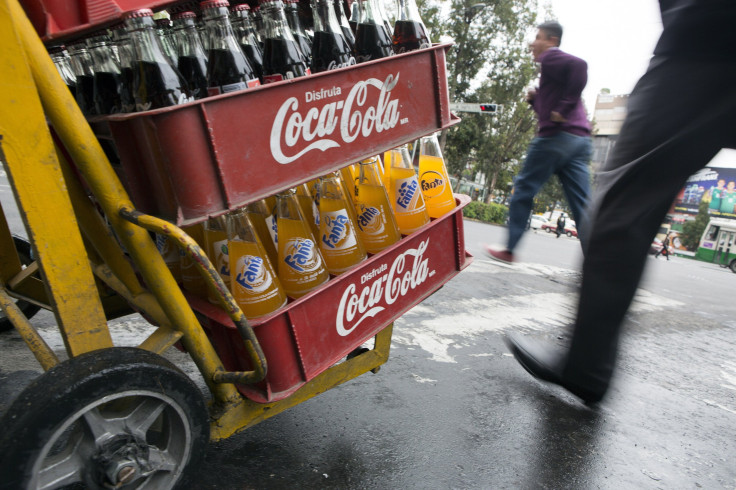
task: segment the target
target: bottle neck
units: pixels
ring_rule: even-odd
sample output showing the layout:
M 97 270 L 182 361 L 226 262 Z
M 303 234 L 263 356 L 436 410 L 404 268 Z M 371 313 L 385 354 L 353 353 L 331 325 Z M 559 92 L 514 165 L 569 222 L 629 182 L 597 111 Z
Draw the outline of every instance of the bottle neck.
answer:
M 126 28 L 130 34 L 131 43 L 133 47 L 133 57 L 135 61 L 157 63 L 170 63 L 169 59 L 165 53 L 160 43 L 160 40 L 154 28 L 154 20 L 150 17 L 142 17 L 138 18 L 132 18 L 125 21 Z
M 294 34 L 299 35 L 306 37 L 306 34 L 302 25 L 299 16 L 297 3 L 290 3 L 285 6 L 285 13 L 288 23 Z
M 333 0 L 317 0 L 313 6 L 313 10 L 315 26 L 315 32 L 324 32 L 343 33 L 339 23 L 334 8 Z
M 261 8 L 261 12 L 265 27 L 265 37 L 268 39 L 279 39 L 295 41 L 285 16 L 283 5 L 280 1 L 274 1 L 264 4 Z
M 206 58 L 202 44 L 196 29 L 195 21 L 190 18 L 174 20 L 174 31 L 178 56 L 187 56 L 199 58 L 202 57 Z
M 360 12 L 359 16 L 360 20 L 359 24 L 383 24 L 383 22 L 380 18 L 380 13 L 374 0 L 358 0 Z
M 415 0 L 398 0 L 398 11 L 397 20 L 403 21 L 422 22 Z
M 70 64 L 73 72 L 76 77 L 83 76 L 93 76 L 92 68 L 93 64 L 92 59 L 88 51 L 84 48 L 76 48 L 71 54 Z
M 207 50 L 232 50 L 239 49 L 235 37 L 229 17 L 228 11 L 226 7 L 218 7 L 204 10 L 203 15 L 205 22 L 205 29 L 207 41 Z

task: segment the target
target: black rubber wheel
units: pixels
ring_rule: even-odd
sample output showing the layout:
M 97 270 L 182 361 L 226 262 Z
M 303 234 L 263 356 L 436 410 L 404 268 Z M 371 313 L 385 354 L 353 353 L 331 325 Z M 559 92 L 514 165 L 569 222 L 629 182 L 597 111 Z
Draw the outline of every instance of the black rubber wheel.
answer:
M 572 232 L 568 232 L 570 231 L 566 232 L 567 237 L 572 237 Z
M 732 260 L 729 266 L 732 272 L 736 273 L 736 259 Z
M 33 262 L 30 243 L 23 238 L 17 236 L 13 236 L 13 240 L 22 265 L 27 266 Z M 16 304 L 27 318 L 30 318 L 38 312 L 40 307 L 34 304 L 21 300 L 17 300 Z M 14 328 L 12 324 L 1 308 L 0 311 L 0 332 L 7 331 Z
M 547 228 L 544 230 L 548 233 L 551 233 L 552 231 L 552 229 L 548 227 L 549 228 Z
M 193 381 L 167 360 L 153 353 L 135 348 L 117 347 L 87 353 L 64 362 L 37 378 L 20 394 L 0 420 L 3 433 L 0 438 L 0 489 L 41 489 L 74 488 L 166 489 L 184 485 L 187 479 L 200 463 L 209 441 L 209 417 L 202 394 Z

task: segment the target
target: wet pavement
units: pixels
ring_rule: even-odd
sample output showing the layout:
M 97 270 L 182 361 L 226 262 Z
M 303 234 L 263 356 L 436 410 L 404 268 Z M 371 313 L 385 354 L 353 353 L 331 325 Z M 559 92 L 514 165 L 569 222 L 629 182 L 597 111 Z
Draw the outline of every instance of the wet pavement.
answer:
M 193 489 L 300 488 L 392 489 L 397 488 L 736 488 L 736 274 L 709 264 L 677 258 L 669 262 L 649 259 L 649 271 L 628 320 L 617 376 L 607 399 L 592 410 L 561 389 L 535 381 L 514 360 L 503 343 L 503 333 L 512 330 L 564 346 L 567 326 L 572 322 L 579 275 L 579 242 L 535 232 L 526 235 L 519 255 L 523 263 L 510 267 L 483 258 L 480 245 L 504 239 L 505 228 L 466 222 L 466 246 L 477 257 L 471 267 L 396 322 L 390 358 L 378 374 L 366 374 L 226 440 L 211 445 Z M 6 403 L 19 384 L 39 371 L 15 334 L 0 334 L 0 403 Z M 117 321 L 112 333 L 120 343 L 133 343 L 147 327 L 137 316 Z M 53 318 L 46 314 L 34 320 L 56 348 L 62 345 L 52 332 Z M 168 357 L 196 377 L 184 355 L 173 351 Z

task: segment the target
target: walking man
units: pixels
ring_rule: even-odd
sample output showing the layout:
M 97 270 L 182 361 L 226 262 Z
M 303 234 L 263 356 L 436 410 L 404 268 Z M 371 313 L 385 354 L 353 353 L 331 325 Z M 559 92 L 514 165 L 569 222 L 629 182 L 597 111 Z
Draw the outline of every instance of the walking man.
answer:
M 531 47 L 534 58 L 540 65 L 540 80 L 538 90 L 530 90 L 527 97 L 538 117 L 538 134 L 531 142 L 521 171 L 514 182 L 514 190 L 509 209 L 508 242 L 505 250 L 497 250 L 487 246 L 487 251 L 492 258 L 508 263 L 514 262 L 514 250 L 523 233 L 531 211 L 534 197 L 547 180 L 554 174 L 559 177 L 575 220 L 578 224 L 581 241 L 585 240 L 585 228 L 584 215 L 589 196 L 590 182 L 588 164 L 592 149 L 589 125 L 580 95 L 587 84 L 587 62 L 562 51 L 559 47 L 562 35 L 562 26 L 556 22 L 546 22 L 538 26 L 538 31 Z

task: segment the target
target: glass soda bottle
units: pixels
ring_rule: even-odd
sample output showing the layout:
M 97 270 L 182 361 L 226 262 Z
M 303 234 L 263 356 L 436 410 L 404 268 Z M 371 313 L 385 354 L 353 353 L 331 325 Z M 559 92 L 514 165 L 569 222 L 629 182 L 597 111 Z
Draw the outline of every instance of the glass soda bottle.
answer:
M 263 52 L 251 20 L 250 12 L 250 8 L 248 4 L 240 4 L 233 7 L 231 14 L 233 29 L 235 33 L 236 39 L 251 65 L 262 84 L 263 82 Z
M 357 30 L 357 27 L 360 21 L 360 10 L 359 1 L 355 0 L 351 4 L 351 11 L 349 19 L 349 25 L 352 32 L 354 36 Z
M 111 29 L 111 36 L 113 44 L 116 48 L 118 55 L 120 65 L 121 77 L 121 90 L 120 94 L 121 106 L 121 112 L 126 113 L 135 112 L 135 100 L 133 91 L 134 75 L 134 52 L 129 34 L 122 23 Z
M 385 6 L 384 0 L 376 0 L 376 4 L 378 8 L 378 12 L 380 13 L 380 18 L 383 23 L 387 33 L 389 34 L 389 37 L 392 37 L 393 32 L 393 28 L 392 21 L 387 12 Z
M 264 83 L 271 83 L 303 76 L 310 75 L 311 71 L 305 62 L 297 43 L 292 34 L 285 16 L 282 0 L 261 0 L 261 12 L 265 26 L 264 57 Z
M 366 259 L 367 255 L 364 247 L 358 236 L 356 223 L 350 211 L 351 203 L 343 191 L 341 184 L 335 174 L 329 174 L 321 178 L 320 188 L 321 192 L 319 202 L 320 228 L 318 237 L 319 247 L 329 272 L 334 275 L 338 275 Z
M 333 0 L 314 0 L 313 4 L 314 26 L 315 31 L 314 43 L 312 49 L 312 71 L 316 73 L 354 65 L 356 63 L 353 53 L 352 45 L 347 41 L 344 33 L 337 20 Z
M 346 40 L 352 49 L 355 45 L 355 37 L 351 27 L 344 10 L 343 5 L 343 0 L 337 0 L 334 7 L 337 18 L 338 23 L 344 35 Z
M 94 99 L 94 76 L 92 59 L 84 44 L 75 44 L 70 47 L 70 62 L 76 81 L 75 97 L 78 105 L 83 114 L 88 117 L 96 114 Z
M 394 28 L 392 41 L 393 45 L 394 53 L 398 54 L 424 48 L 430 47 L 431 43 L 428 31 L 419 14 L 418 9 L 414 0 L 398 0 L 398 13 Z
M 69 89 L 73 96 L 75 96 L 76 90 L 76 78 L 72 70 L 69 59 L 65 52 L 63 46 L 57 46 L 49 48 L 49 54 L 62 79 Z
M 311 66 L 311 59 L 312 43 L 305 31 L 299 16 L 299 0 L 285 0 L 285 13 L 287 21 L 291 29 L 293 35 L 303 55 L 308 66 Z
M 259 79 L 236 40 L 229 18 L 229 4 L 227 0 L 208 0 L 200 4 L 205 24 L 205 34 L 208 39 L 208 49 L 207 53 L 208 63 L 207 69 L 208 85 L 208 95 L 212 96 L 252 88 L 260 85 Z
M 391 35 L 386 29 L 377 6 L 377 0 L 357 0 L 360 7 L 360 21 L 357 26 L 355 47 L 356 59 L 358 63 L 387 57 L 393 55 Z
M 359 164 L 354 203 L 356 211 L 359 236 L 368 252 L 374 254 L 390 246 L 401 238 L 391 207 L 386 190 L 381 181 L 377 168 L 377 158 L 374 157 L 363 161 Z
M 206 245 L 207 255 L 215 269 L 225 284 L 230 288 L 230 268 L 226 221 L 226 216 L 210 218 L 204 225 L 204 236 Z M 212 288 L 208 288 L 208 300 L 215 304 L 219 303 L 218 296 Z
M 327 281 L 329 277 L 329 273 L 309 227 L 301 213 L 294 189 L 277 194 L 278 252 L 278 276 L 287 295 L 293 298 L 298 298 L 308 293 Z
M 158 233 L 154 235 L 157 248 L 164 261 L 171 272 L 177 283 L 182 283 L 182 278 L 181 263 L 179 249 L 178 247 L 170 237 Z
M 260 200 L 247 205 L 247 211 L 252 224 L 260 238 L 262 244 L 267 253 L 272 264 L 278 264 L 278 253 L 276 245 L 277 236 L 276 235 L 276 221 L 272 211 L 268 207 L 265 200 Z
M 315 237 L 318 237 L 320 228 L 319 223 L 319 209 L 318 209 L 316 196 L 312 195 L 307 184 L 306 183 L 296 186 L 296 194 L 299 205 L 303 215 L 309 224 L 312 232 Z
M 159 38 L 159 40 L 164 52 L 168 56 L 170 63 L 176 66 L 177 64 L 177 55 L 175 43 L 173 37 L 172 37 L 171 22 L 168 18 L 163 17 L 159 18 L 155 18 L 155 31 Z
M 117 58 L 111 55 L 110 39 L 106 32 L 100 32 L 87 39 L 88 49 L 94 65 L 93 86 L 93 97 L 96 114 L 103 115 L 113 114 L 121 112 L 122 108 L 121 94 L 122 90 L 122 74 Z
M 134 54 L 133 94 L 135 99 L 136 110 L 141 111 L 160 108 L 185 103 L 191 101 L 190 93 L 186 82 L 176 67 L 172 65 L 162 48 L 159 39 L 154 30 L 153 12 L 149 9 L 139 9 L 126 14 L 124 22 L 130 36 Z
M 252 11 L 252 20 L 257 38 L 262 50 L 264 49 L 265 45 L 266 33 L 265 28 L 265 24 L 261 10 L 258 4 Z
M 456 205 L 448 174 L 436 135 L 434 134 L 420 139 L 419 172 L 419 181 L 429 216 L 433 218 L 441 217 L 454 209 Z
M 416 174 L 409 155 L 408 149 L 406 145 L 390 150 L 390 160 L 391 164 L 390 171 L 390 189 L 389 194 L 396 221 L 400 231 L 404 235 L 409 235 L 430 221 Z
M 181 268 L 182 285 L 184 289 L 199 297 L 203 298 L 207 297 L 207 286 L 194 260 L 182 251 L 180 258 Z M 204 237 L 204 225 L 201 223 L 186 227 L 181 229 L 190 236 L 202 249 L 207 254 L 207 249 Z
M 196 99 L 207 97 L 207 58 L 196 27 L 196 13 L 189 11 L 176 13 L 172 18 L 177 58 L 177 68 L 187 82 L 192 95 Z
M 275 272 L 268 256 L 245 210 L 240 210 L 227 215 L 227 232 L 231 279 L 230 287 L 235 301 L 241 309 L 246 318 L 254 318 L 266 315 L 273 312 L 286 305 L 287 297 Z

